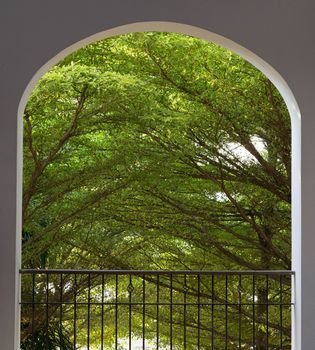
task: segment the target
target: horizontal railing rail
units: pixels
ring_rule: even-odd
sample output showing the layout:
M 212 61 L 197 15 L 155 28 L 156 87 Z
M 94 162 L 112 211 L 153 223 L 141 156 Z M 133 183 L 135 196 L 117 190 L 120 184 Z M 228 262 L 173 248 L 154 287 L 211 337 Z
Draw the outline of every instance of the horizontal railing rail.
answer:
M 293 275 L 296 273 L 294 271 L 286 270 L 103 270 L 75 269 L 20 269 L 20 274 L 53 274 L 65 274 L 69 273 L 74 274 L 101 274 L 116 275 L 114 274 L 123 275 L 165 275 L 167 274 L 178 275 L 241 275 Z
M 73 270 L 55 269 L 51 270 L 24 269 L 20 271 L 21 283 L 21 346 L 22 350 L 35 349 L 135 349 L 209 349 L 213 350 L 256 349 L 270 349 L 274 350 L 291 349 L 291 310 L 294 305 L 291 299 L 291 287 L 295 272 L 286 270 L 266 271 L 212 271 L 130 270 Z

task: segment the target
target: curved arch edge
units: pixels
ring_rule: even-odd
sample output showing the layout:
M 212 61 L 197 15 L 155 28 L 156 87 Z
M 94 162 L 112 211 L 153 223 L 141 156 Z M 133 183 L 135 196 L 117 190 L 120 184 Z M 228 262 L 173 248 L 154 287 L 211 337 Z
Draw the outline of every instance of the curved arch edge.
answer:
M 16 300 L 19 300 L 19 276 L 18 271 L 21 265 L 21 243 L 22 193 L 23 136 L 23 125 L 22 118 L 29 96 L 39 80 L 49 69 L 71 53 L 93 42 L 119 35 L 135 32 L 156 31 L 171 32 L 175 32 L 192 36 L 220 45 L 233 52 L 241 56 L 253 65 L 269 78 L 278 90 L 282 96 L 286 104 L 291 118 L 292 134 L 292 167 L 293 171 L 292 176 L 292 268 L 295 272 L 295 276 L 292 289 L 294 292 L 292 296 L 295 305 L 292 315 L 292 349 L 297 350 L 301 349 L 301 249 L 301 113 L 293 93 L 283 77 L 269 64 L 257 55 L 251 51 L 231 40 L 223 36 L 198 27 L 175 22 L 151 21 L 132 23 L 120 26 L 94 34 L 77 42 L 61 51 L 44 65 L 40 67 L 26 87 L 21 98 L 18 108 L 17 157 L 17 210 L 16 233 L 16 267 L 17 271 L 16 278 L 16 290 L 17 296 Z M 16 305 L 16 325 L 17 335 L 19 332 L 19 306 Z M 16 347 L 19 343 L 19 339 L 16 339 Z

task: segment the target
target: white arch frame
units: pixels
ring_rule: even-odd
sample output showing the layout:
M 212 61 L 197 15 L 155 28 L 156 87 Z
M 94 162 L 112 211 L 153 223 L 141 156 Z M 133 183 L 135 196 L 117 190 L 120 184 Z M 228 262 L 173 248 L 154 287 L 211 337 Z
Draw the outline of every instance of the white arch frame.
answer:
M 91 43 L 110 37 L 135 32 L 155 31 L 172 32 L 193 36 L 220 45 L 233 52 L 241 56 L 252 64 L 269 78 L 278 90 L 282 96 L 287 106 L 291 120 L 292 137 L 291 141 L 292 145 L 292 179 L 291 183 L 292 195 L 292 269 L 295 273 L 292 291 L 292 300 L 295 304 L 294 310 L 292 310 L 292 350 L 301 350 L 301 307 L 302 303 L 301 278 L 301 114 L 295 98 L 290 88 L 282 76 L 270 65 L 258 56 L 249 50 L 233 41 L 222 36 L 204 29 L 194 26 L 173 22 L 152 21 L 150 22 L 138 22 L 120 26 L 100 32 L 79 41 L 63 50 L 51 59 L 37 71 L 25 89 L 18 107 L 17 160 L 17 202 L 18 206 L 17 213 L 16 233 L 17 261 L 17 270 L 21 265 L 21 244 L 22 200 L 23 138 L 23 114 L 30 95 L 39 80 L 49 69 L 71 53 Z M 20 311 L 18 302 L 20 291 L 19 271 L 16 271 L 16 332 L 15 349 L 19 348 Z

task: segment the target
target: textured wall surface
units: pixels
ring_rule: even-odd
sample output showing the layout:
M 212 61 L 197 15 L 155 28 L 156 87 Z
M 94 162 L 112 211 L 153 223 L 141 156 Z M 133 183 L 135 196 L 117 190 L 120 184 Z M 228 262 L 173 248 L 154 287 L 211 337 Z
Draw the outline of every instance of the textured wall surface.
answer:
M 224 36 L 249 49 L 274 67 L 284 78 L 290 87 L 299 105 L 302 117 L 301 153 L 302 157 L 301 181 L 302 185 L 302 248 L 301 267 L 302 289 L 301 293 L 302 307 L 302 348 L 297 346 L 295 350 L 314 350 L 315 338 L 314 316 L 315 312 L 315 238 L 314 229 L 315 207 L 315 92 L 313 84 L 315 76 L 315 23 L 314 19 L 315 3 L 310 0 L 161 0 L 89 0 L 50 0 L 6 1 L 2 0 L 0 6 L 0 72 L 0 170 L 0 342 L 0 348 L 6 350 L 14 350 L 15 327 L 16 273 L 19 264 L 16 252 L 17 174 L 17 109 L 25 88 L 38 69 L 62 50 L 78 41 L 96 33 L 118 26 L 135 22 L 164 21 L 183 23 L 199 27 Z

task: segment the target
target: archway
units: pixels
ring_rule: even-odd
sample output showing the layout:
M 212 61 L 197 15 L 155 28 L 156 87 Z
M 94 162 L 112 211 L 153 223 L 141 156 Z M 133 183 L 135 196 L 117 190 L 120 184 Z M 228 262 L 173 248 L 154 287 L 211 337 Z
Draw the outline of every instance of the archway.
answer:
M 19 120 L 21 120 L 20 116 L 24 109 L 29 93 L 32 89 L 41 75 L 50 67 L 64 57 L 78 48 L 91 42 L 111 36 L 126 33 L 142 31 L 167 31 L 180 33 L 198 37 L 221 45 L 242 56 L 263 72 L 274 84 L 282 94 L 287 104 L 291 116 L 292 124 L 292 137 L 293 149 L 292 160 L 294 172 L 292 177 L 293 205 L 293 223 L 292 246 L 292 251 L 293 269 L 297 274 L 297 287 L 299 284 L 299 255 L 300 219 L 299 206 L 300 200 L 299 168 L 299 155 L 300 149 L 299 144 L 300 122 L 298 109 L 293 96 L 286 84 L 279 74 L 276 72 L 267 64 L 250 52 L 234 43 L 222 37 L 197 28 L 179 24 L 169 23 L 154 23 L 140 23 L 121 27 L 95 35 L 72 46 L 55 57 L 43 67 L 34 77 L 27 88 L 23 96 L 19 109 Z M 298 295 L 298 288 L 296 290 Z

